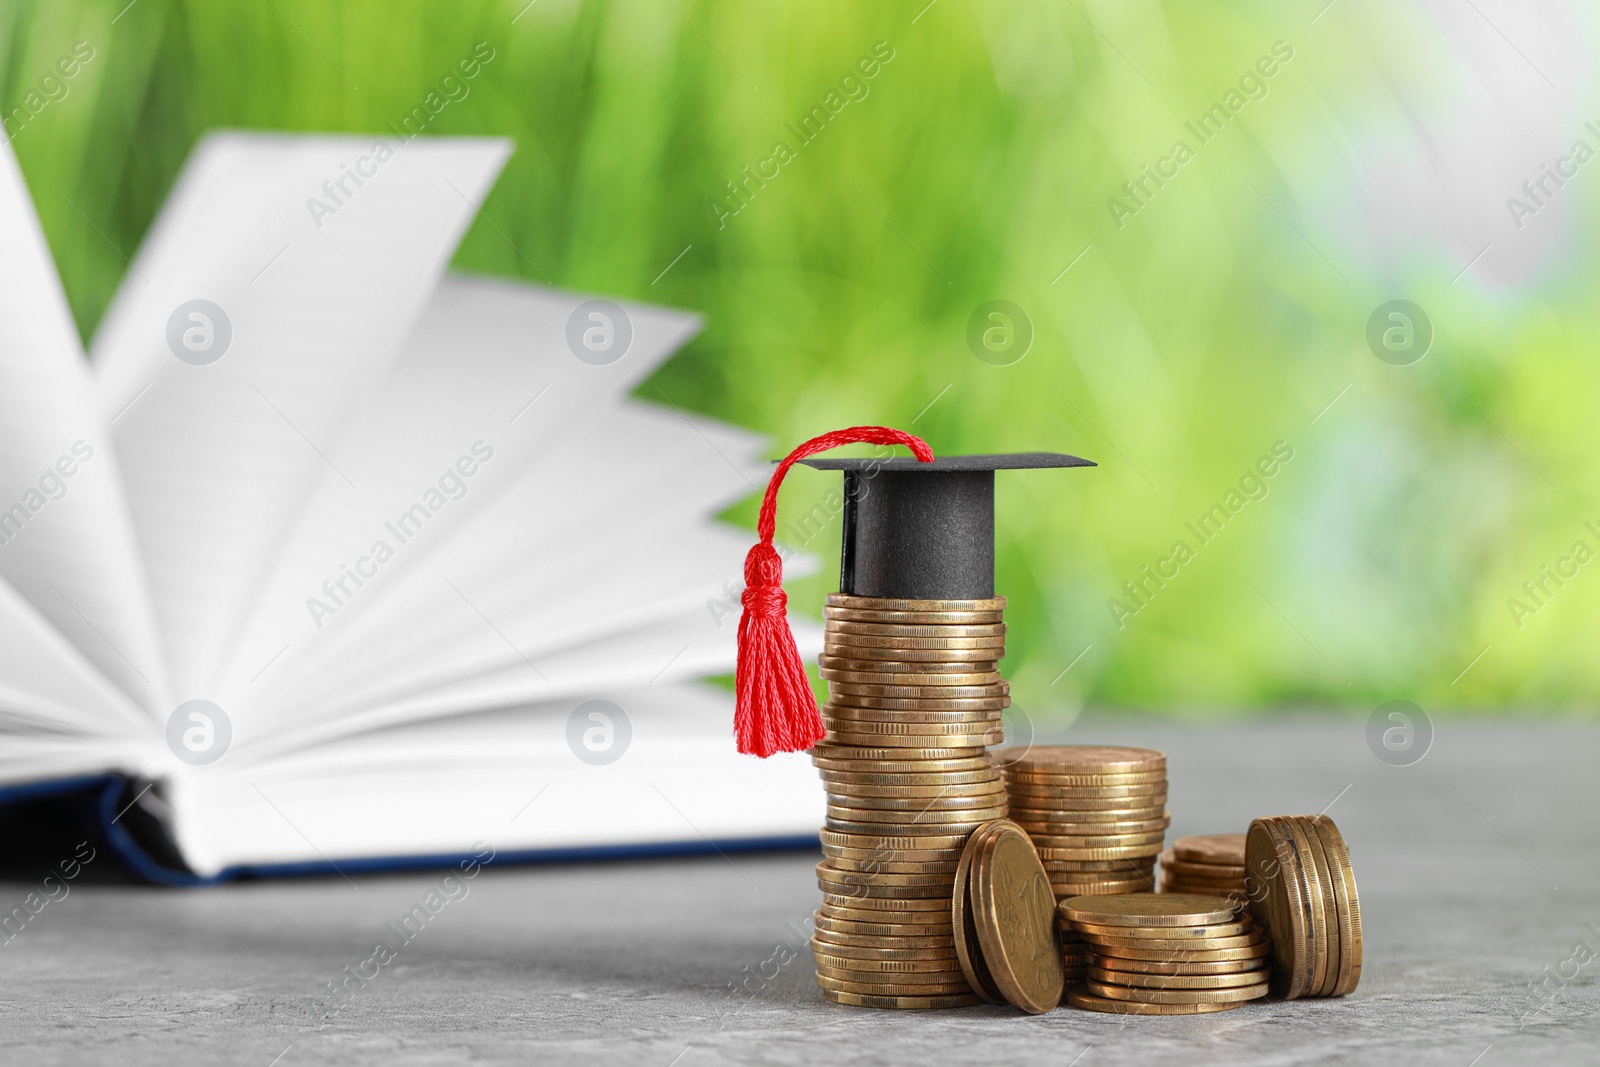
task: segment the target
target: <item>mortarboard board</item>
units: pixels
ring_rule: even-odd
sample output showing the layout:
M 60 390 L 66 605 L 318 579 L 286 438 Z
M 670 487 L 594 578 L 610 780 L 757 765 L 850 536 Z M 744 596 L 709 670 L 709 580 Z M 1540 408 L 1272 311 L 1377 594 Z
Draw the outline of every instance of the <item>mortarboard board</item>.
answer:
M 805 459 L 800 462 L 816 469 L 844 472 L 844 494 L 840 592 L 857 596 L 906 599 L 987 599 L 994 596 L 994 471 L 1095 466 L 1091 461 L 1060 453 L 1021 453 L 1017 454 L 948 456 L 923 463 L 915 459 Z
M 993 596 L 994 471 L 1093 466 L 1091 461 L 1056 453 L 956 456 L 938 460 L 923 440 L 887 427 L 863 426 L 828 433 L 804 443 L 778 464 L 766 490 L 757 524 L 759 540 L 747 556 L 737 665 L 735 731 L 739 751 L 762 756 L 810 748 L 825 732 L 787 620 L 781 562 L 773 546 L 778 488 L 790 467 L 799 461 L 818 469 L 845 472 L 841 591 L 858 596 L 903 599 L 954 600 L 987 599 Z M 813 460 L 807 457 L 834 447 L 860 442 L 911 447 L 916 458 Z

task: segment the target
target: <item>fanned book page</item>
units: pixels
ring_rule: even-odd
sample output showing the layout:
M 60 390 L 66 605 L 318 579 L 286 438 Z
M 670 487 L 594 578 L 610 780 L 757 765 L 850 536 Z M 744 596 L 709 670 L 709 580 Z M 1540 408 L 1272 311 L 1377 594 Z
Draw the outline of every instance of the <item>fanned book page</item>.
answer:
M 700 328 L 694 315 L 445 271 L 511 150 L 502 140 L 436 138 L 391 145 L 364 137 L 220 134 L 199 145 L 133 263 L 91 347 L 91 376 L 20 171 L 7 145 L 0 152 L 0 506 L 19 502 L 0 522 L 0 796 L 55 778 L 108 773 L 151 784 L 137 802 L 161 826 L 188 871 L 140 867 L 166 881 L 252 870 L 323 870 L 475 853 L 485 841 L 505 856 L 720 847 L 814 839 L 823 797 L 803 756 L 760 762 L 734 752 L 730 693 L 698 680 L 732 671 L 743 556 L 750 536 L 715 522 L 716 513 L 761 488 L 769 471 L 755 436 L 628 394 Z M 815 628 L 798 627 L 803 652 L 819 645 Z

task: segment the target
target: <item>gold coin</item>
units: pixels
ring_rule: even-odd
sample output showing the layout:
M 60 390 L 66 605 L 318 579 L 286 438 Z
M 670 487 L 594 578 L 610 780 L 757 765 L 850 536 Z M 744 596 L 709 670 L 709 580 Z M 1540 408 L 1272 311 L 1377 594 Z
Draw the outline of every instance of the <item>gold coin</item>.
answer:
M 968 833 L 963 830 L 954 830 L 936 835 L 895 835 L 861 834 L 833 831 L 823 828 L 820 837 L 824 847 L 836 847 L 871 851 L 910 852 L 963 847 Z
M 934 1010 L 976 1006 L 983 1002 L 972 994 L 957 994 L 937 996 L 880 996 L 861 994 L 827 988 L 823 988 L 821 992 L 825 999 L 844 1005 L 885 1009 L 916 1010 Z
M 1327 854 L 1333 880 L 1333 895 L 1339 922 L 1339 978 L 1330 993 L 1330 997 L 1343 997 L 1362 980 L 1362 907 L 1355 891 L 1355 870 L 1350 867 L 1350 855 L 1338 826 L 1326 815 L 1317 818 L 1317 832 L 1322 838 L 1323 851 Z
M 921 913 L 929 913 L 928 922 L 950 925 L 950 906 L 947 892 L 944 898 L 893 898 L 859 897 L 833 893 L 825 890 L 822 897 L 825 909 L 840 909 L 836 917 L 862 921 L 871 921 L 872 915 L 848 914 L 844 913 L 881 912 L 888 913 L 903 912 L 905 917 L 883 920 L 901 923 L 922 922 Z
M 1176 954 L 1198 951 L 1212 951 L 1251 948 L 1265 943 L 1266 935 L 1258 930 L 1231 937 L 1187 937 L 1167 939 L 1132 937 L 1109 937 L 1085 932 L 1085 937 L 1093 944 L 1113 954 L 1125 947 L 1150 952 L 1170 952 Z
M 1342 879 L 1334 853 L 1319 829 L 1322 816 L 1310 816 L 1297 819 L 1311 846 L 1322 884 L 1322 892 L 1329 949 L 1329 960 L 1326 977 L 1318 995 L 1331 997 L 1339 984 L 1346 965 L 1343 954 L 1351 950 L 1350 939 L 1342 928 Z
M 1183 937 L 1208 938 L 1233 937 L 1259 933 L 1260 929 L 1250 918 L 1248 914 L 1244 914 L 1239 921 L 1189 926 L 1167 927 L 1152 927 L 1104 925 L 1073 921 L 1072 927 L 1086 937 L 1093 936 L 1158 940 L 1166 940 Z
M 1168 781 L 1165 769 L 1150 771 L 1099 774 L 1095 773 L 1043 773 L 1004 762 L 1008 753 L 1013 754 L 1025 752 L 1025 748 L 1015 747 L 998 750 L 995 754 L 997 763 L 1007 768 L 1008 779 L 1016 786 L 1037 789 L 1060 786 L 1073 787 L 1131 785 L 1162 783 Z
M 1167 782 L 1142 783 L 1133 785 L 1079 786 L 1033 786 L 1012 781 L 1007 786 L 1020 803 L 1049 810 L 1055 810 L 1058 806 L 1055 801 L 1062 799 L 1067 800 L 1161 796 L 1164 800 L 1167 793 Z
M 814 933 L 837 941 L 840 937 L 889 939 L 903 943 L 908 947 L 935 946 L 950 941 L 952 936 L 947 923 L 938 927 L 925 923 L 891 923 L 839 918 L 831 911 L 820 911 L 813 917 Z
M 1078 859 L 1087 860 L 1108 860 L 1147 856 L 1154 857 L 1160 850 L 1162 842 L 1158 839 L 1141 845 L 1131 845 L 1111 847 L 1099 847 L 1075 849 L 1050 848 L 1049 855 L 1053 861 Z
M 841 593 L 829 593 L 825 599 L 828 607 L 875 611 L 947 612 L 960 611 L 982 611 L 997 612 L 1004 611 L 1007 599 L 1003 596 L 985 599 L 911 599 L 870 597 Z
M 1322 859 L 1320 849 L 1310 842 L 1305 829 L 1296 817 L 1273 817 L 1269 820 L 1281 831 L 1287 833 L 1294 846 L 1297 860 L 1300 865 L 1308 907 L 1311 935 L 1311 976 L 1306 996 L 1320 996 L 1326 985 L 1330 963 L 1334 964 L 1335 978 L 1337 974 L 1336 961 L 1331 958 L 1328 920 L 1333 912 L 1331 899 L 1326 899 L 1326 890 L 1330 889 L 1318 861 Z M 1335 930 L 1332 936 L 1336 942 L 1337 934 Z
M 1219 961 L 1200 961 L 1142 960 L 1110 956 L 1095 956 L 1094 964 L 1104 969 L 1140 974 L 1181 975 L 1256 973 L 1264 980 L 1268 977 L 1268 962 L 1264 957 Z
M 1174 843 L 1173 850 L 1175 858 L 1181 861 L 1199 864 L 1219 865 L 1242 868 L 1244 864 L 1245 835 L 1237 833 L 1228 834 L 1190 835 L 1178 838 Z
M 1202 895 L 1228 896 L 1231 892 L 1243 893 L 1243 876 L 1232 879 L 1198 879 L 1172 875 L 1168 871 L 1167 878 L 1173 883 L 1196 887 L 1195 892 Z
M 1011 1004 L 1036 1015 L 1058 1005 L 1063 991 L 1062 952 L 1054 909 L 1056 900 L 1027 833 L 1014 824 L 1004 824 L 987 836 L 972 861 L 971 888 L 977 934 L 982 953 L 996 984 Z
M 905 673 L 910 666 L 920 669 L 937 668 L 936 674 L 952 671 L 993 670 L 1006 653 L 1003 648 L 994 646 L 976 649 L 911 649 L 874 646 L 843 646 L 832 644 L 825 647 L 822 658 L 830 661 L 827 665 L 835 669 L 873 671 L 887 668 L 895 672 Z
M 875 976 L 852 971 L 837 972 L 819 967 L 815 978 L 819 986 L 845 992 L 882 996 L 901 996 L 912 995 L 933 996 L 968 993 L 970 989 L 958 971 L 954 973 L 954 980 L 931 982 L 912 981 L 908 975 L 903 981 L 892 975 L 880 975 L 881 981 L 870 980 Z
M 1066 991 L 1065 998 L 1069 1006 L 1099 1012 L 1129 1015 L 1174 1015 L 1212 1013 L 1228 1010 L 1241 1006 L 1242 1002 L 1175 1004 L 1163 1004 L 1143 1003 L 1110 999 L 1097 996 L 1078 988 Z
M 1167 795 L 1163 792 L 1144 796 L 1126 797 L 1090 797 L 1060 798 L 1044 801 L 1038 798 L 1018 797 L 1014 801 L 1017 807 L 1027 810 L 1042 819 L 1067 822 L 1076 821 L 1077 813 L 1088 812 L 1117 811 L 1133 810 L 1140 813 L 1137 817 L 1150 817 L 1147 813 L 1153 809 L 1159 812 L 1164 808 Z
M 1085 984 L 1086 991 L 1100 997 L 1150 1004 L 1184 1004 L 1205 1003 L 1210 1004 L 1240 1002 L 1256 999 L 1266 995 L 1268 988 L 1265 982 L 1224 989 L 1152 989 L 1134 988 L 1096 981 L 1091 977 Z
M 868 771 L 844 771 L 820 770 L 819 775 L 826 785 L 877 786 L 898 786 L 959 787 L 977 784 L 986 785 L 997 781 L 998 775 L 991 767 L 966 771 L 940 772 L 881 773 Z
M 1122 833 L 1151 833 L 1157 830 L 1165 830 L 1174 818 L 1164 812 L 1153 819 L 1133 819 L 1121 822 L 1052 822 L 1051 829 L 1059 831 L 1053 837 L 1116 837 Z
M 1171 975 L 1141 974 L 1117 971 L 1091 966 L 1088 972 L 1088 978 L 1101 983 L 1143 989 L 1212 989 L 1235 988 L 1243 986 L 1261 986 L 1264 982 L 1260 972 L 1244 972 L 1201 975 Z
M 1175 859 L 1170 848 L 1162 856 L 1163 869 L 1193 877 L 1230 880 L 1243 877 L 1244 868 L 1242 864 L 1234 867 L 1206 864 L 1198 864 Z
M 1007 629 L 1003 622 L 974 624 L 905 624 L 864 622 L 829 618 L 825 623 L 825 633 L 830 634 L 873 636 L 900 638 L 1003 638 Z
M 882 720 L 850 718 L 835 714 L 831 706 L 823 705 L 822 715 L 824 722 L 830 729 L 855 735 L 890 735 L 900 737 L 971 735 L 982 735 L 1000 727 L 1001 721 L 999 715 L 985 714 L 976 719 L 927 722 L 909 721 L 904 719 Z M 999 787 L 1004 791 L 1002 782 Z
M 828 954 L 837 956 L 892 959 L 955 959 L 954 936 L 887 936 L 854 934 L 818 928 L 813 933 L 812 944 Z
M 826 680 L 889 687 L 913 686 L 918 687 L 968 687 L 993 685 L 1001 678 L 994 668 L 982 671 L 951 673 L 917 673 L 902 671 L 871 671 L 836 669 L 819 667 L 819 675 Z
M 1150 891 L 1152 885 L 1147 881 L 1112 882 L 1098 883 L 1061 883 L 1052 881 L 1052 889 L 1058 900 L 1077 896 L 1122 895 L 1130 893 Z
M 928 698 L 912 699 L 890 698 L 849 694 L 831 693 L 828 703 L 836 708 L 875 709 L 880 711 L 919 714 L 935 714 L 959 712 L 982 712 L 999 713 L 1011 706 L 1010 696 L 995 696 L 975 698 Z
M 998 814 L 987 812 L 972 812 L 970 820 L 956 823 L 940 823 L 926 821 L 895 823 L 881 823 L 847 820 L 831 816 L 827 818 L 823 829 L 850 835 L 866 836 L 878 831 L 886 837 L 914 837 L 920 833 L 925 833 L 942 841 L 948 837 L 957 834 L 964 836 L 983 822 L 1003 816 L 1003 810 Z
M 1309 919 L 1292 841 L 1280 836 L 1270 821 L 1259 819 L 1252 822 L 1248 831 L 1246 847 L 1247 865 L 1245 891 L 1254 920 L 1268 932 L 1273 946 L 1273 992 L 1286 999 L 1295 999 L 1307 994 L 1310 977 L 1310 946 Z
M 1346 844 L 1340 832 L 1331 819 L 1321 816 L 1315 825 L 1321 835 L 1333 868 L 1335 892 L 1341 936 L 1341 958 L 1340 977 L 1331 995 L 1342 996 L 1354 990 L 1359 981 L 1363 964 L 1363 944 L 1359 901 L 1355 879 Z
M 853 932 L 877 933 L 881 936 L 910 936 L 923 937 L 950 935 L 950 916 L 942 910 L 930 911 L 895 911 L 883 909 L 851 908 L 836 904 L 824 903 L 815 916 L 815 921 L 850 925 Z M 889 903 L 881 900 L 874 903 Z
M 865 672 L 879 674 L 918 676 L 909 684 L 924 686 L 937 683 L 921 680 L 923 676 L 932 677 L 955 674 L 995 671 L 999 655 L 986 653 L 975 659 L 934 661 L 884 659 L 831 655 L 824 653 L 818 660 L 819 668 L 841 672 Z M 950 684 L 993 684 L 982 682 L 947 683 Z
M 839 863 L 859 864 L 875 862 L 908 863 L 955 863 L 959 858 L 960 844 L 944 848 L 923 849 L 858 848 L 850 846 L 841 846 L 823 843 L 822 852 Z
M 883 748 L 924 751 L 938 751 L 939 746 L 948 746 L 948 750 L 962 750 L 980 747 L 1003 739 L 1003 729 L 995 727 L 986 732 L 970 734 L 876 734 L 857 732 L 830 731 L 829 738 L 843 743 L 879 746 Z
M 1134 884 L 1142 884 L 1147 887 L 1154 885 L 1154 877 L 1148 869 L 1133 868 L 1125 870 L 1103 871 L 1078 871 L 1064 865 L 1052 866 L 1046 864 L 1047 876 L 1057 885 L 1081 884 L 1108 885 L 1125 883 Z
M 1118 897 L 1063 901 L 1060 906 L 1061 914 L 1075 923 L 1079 921 L 1099 926 L 1178 927 L 1237 922 L 1237 909 L 1223 899 L 1203 896 L 1184 896 L 1143 893 Z
M 824 850 L 829 862 L 835 869 L 845 872 L 923 874 L 953 874 L 957 864 L 957 860 L 923 861 L 904 861 L 873 859 L 859 860 L 836 856 Z
M 860 708 L 831 701 L 822 706 L 823 717 L 846 726 L 853 722 L 886 722 L 973 726 L 982 728 L 1003 723 L 1001 709 L 970 709 L 938 711 Z
M 1005 999 L 983 958 L 976 927 L 976 916 L 971 894 L 971 860 L 981 848 L 985 840 L 1005 824 L 1003 820 L 997 820 L 974 829 L 962 853 L 952 888 L 952 925 L 955 936 L 957 956 L 971 988 L 988 1003 L 1003 1004 Z
M 1153 857 L 1143 857 L 1112 859 L 1061 859 L 1050 857 L 1046 850 L 1038 850 L 1047 870 L 1054 870 L 1111 875 L 1129 874 L 1134 872 L 1149 873 L 1154 861 Z
M 825 787 L 829 795 L 837 797 L 886 797 L 907 799 L 922 797 L 968 796 L 980 794 L 995 794 L 1004 797 L 1004 790 L 992 781 L 978 780 L 960 783 L 931 784 L 923 785 L 860 783 L 825 780 Z
M 955 823 L 976 825 L 994 818 L 1004 817 L 1004 804 L 986 804 L 981 798 L 977 801 L 984 806 L 950 810 L 934 810 L 927 807 L 877 810 L 829 803 L 826 810 L 829 818 L 835 821 L 859 823 L 902 823 L 914 826 L 932 826 Z M 934 829 L 934 833 L 948 833 L 948 830 Z M 886 836 L 900 836 L 895 833 Z
M 995 683 L 969 686 L 887 685 L 864 683 L 832 682 L 829 687 L 830 694 L 842 697 L 870 697 L 886 699 L 908 700 L 993 698 L 1009 696 L 1009 683 L 1002 679 Z
M 1065 828 L 1049 836 L 1073 837 L 1077 827 L 1090 827 L 1089 836 L 1122 833 L 1114 824 L 1132 822 L 1149 822 L 1168 819 L 1169 815 L 1164 806 L 1159 805 L 1116 809 L 1108 809 L 1059 813 L 1058 821 L 1052 819 L 1052 824 Z
M 840 870 L 831 866 L 831 861 L 824 859 L 815 868 L 816 877 L 823 882 L 854 887 L 908 887 L 950 886 L 952 874 L 940 873 L 917 873 L 865 872 Z
M 871 947 L 855 943 L 840 943 L 813 936 L 811 943 L 814 957 L 826 967 L 836 970 L 878 971 L 889 973 L 946 972 L 959 970 L 952 941 L 946 945 L 930 948 Z M 911 940 L 907 939 L 877 939 L 882 940 Z
M 906 976 L 917 982 L 953 982 L 960 974 L 959 964 L 953 956 L 930 959 L 866 958 L 836 955 L 813 943 L 813 954 L 817 962 L 818 972 L 847 980 L 886 981 Z
M 987 772 L 993 770 L 992 765 L 982 753 L 982 749 L 975 749 L 978 755 L 945 756 L 946 749 L 933 758 L 925 759 L 898 750 L 891 754 L 879 749 L 864 749 L 829 745 L 821 742 L 811 750 L 813 764 L 822 772 L 850 774 L 896 774 L 900 773 L 931 774 Z
M 931 651 L 956 650 L 1003 650 L 1006 638 L 1001 634 L 958 636 L 954 634 L 940 634 L 923 636 L 844 633 L 829 630 L 825 635 L 825 649 L 836 650 L 834 654 L 847 656 L 864 654 L 852 650 L 869 649 L 897 649 Z M 1002 651 L 990 658 L 1000 658 Z
M 1153 845 L 1158 846 L 1152 851 L 1144 851 L 1139 854 L 1149 866 L 1154 864 L 1164 838 L 1164 830 L 1157 829 L 1132 833 L 1079 834 L 1063 835 L 1051 833 L 1033 832 L 1034 841 L 1049 840 L 1048 844 L 1039 845 L 1051 859 L 1066 860 L 1117 860 L 1123 857 L 1082 855 L 1074 854 L 1090 850 L 1121 849 Z M 1025 825 L 1032 821 L 1025 816 L 1013 820 Z
M 1126 832 L 1115 830 L 1116 822 L 1157 822 L 1162 816 L 1147 819 L 1123 819 L 1109 820 L 1104 824 L 1082 823 L 1072 823 L 1068 824 L 1030 820 L 1036 825 L 1030 828 L 1030 833 L 1040 848 L 1111 847 L 1094 843 L 1105 838 L 1117 839 L 1163 833 L 1161 826 L 1145 830 Z M 1063 831 L 1064 826 L 1086 826 L 1095 828 L 1092 832 Z
M 828 791 L 829 806 L 856 810 L 885 811 L 954 811 L 973 808 L 998 806 L 1005 803 L 1005 793 L 982 786 L 966 790 L 949 789 L 930 796 L 866 796 Z
M 1076 774 L 1094 774 L 1125 773 L 1162 770 L 1167 765 L 1164 753 L 1149 749 L 1115 746 L 1051 746 L 1033 745 L 1021 751 L 1003 750 L 995 756 L 1024 775 L 1031 771 Z
M 1215 949 L 1154 949 L 1096 944 L 1096 952 L 1103 957 L 1115 957 L 1139 960 L 1177 962 L 1213 962 L 1263 959 L 1269 957 L 1271 950 L 1270 942 L 1264 939 L 1254 944 L 1237 948 Z M 1107 900 L 1117 898 L 1102 897 L 1094 899 Z

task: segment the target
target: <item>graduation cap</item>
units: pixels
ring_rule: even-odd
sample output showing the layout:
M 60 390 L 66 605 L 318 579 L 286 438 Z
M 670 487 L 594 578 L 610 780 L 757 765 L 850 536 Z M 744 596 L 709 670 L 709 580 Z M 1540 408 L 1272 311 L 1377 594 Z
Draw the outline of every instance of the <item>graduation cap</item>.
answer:
M 786 596 L 781 587 L 781 562 L 773 546 L 778 488 L 793 463 L 845 473 L 840 592 L 876 598 L 956 600 L 987 599 L 994 595 L 994 471 L 1094 466 L 1093 462 L 1057 452 L 959 456 L 936 459 L 921 438 L 885 427 L 865 426 L 836 431 L 807 441 L 779 463 L 767 488 L 758 520 L 758 542 L 747 554 L 737 667 L 735 728 L 739 751 L 762 756 L 811 748 L 825 732 L 786 617 Z M 809 459 L 817 452 L 856 442 L 909 446 L 915 459 Z

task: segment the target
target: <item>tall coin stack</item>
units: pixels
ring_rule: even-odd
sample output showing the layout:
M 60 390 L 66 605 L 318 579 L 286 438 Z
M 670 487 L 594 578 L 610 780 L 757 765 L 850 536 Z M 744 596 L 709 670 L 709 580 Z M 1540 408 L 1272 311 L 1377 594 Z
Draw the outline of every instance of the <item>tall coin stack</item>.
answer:
M 821 675 L 830 684 L 830 698 L 821 711 L 829 735 L 811 751 L 828 793 L 827 819 L 822 835 L 824 859 L 816 871 L 824 900 L 816 915 L 813 947 L 823 996 L 840 1003 L 885 1008 L 945 1008 L 981 1003 L 962 973 L 951 920 L 953 883 L 966 838 L 977 826 L 1008 814 L 1005 782 L 986 748 L 1003 740 L 1001 712 L 1009 703 L 1009 688 L 996 669 L 1004 650 L 1003 597 L 980 600 L 904 600 L 833 594 L 827 598 Z
M 1177 838 L 1172 847 L 1160 855 L 1161 893 L 1213 895 L 1244 898 L 1246 834 L 1229 834 L 1194 835 Z

